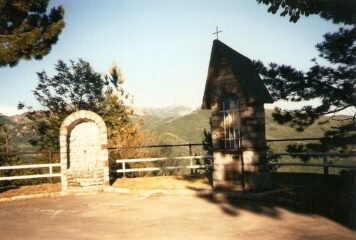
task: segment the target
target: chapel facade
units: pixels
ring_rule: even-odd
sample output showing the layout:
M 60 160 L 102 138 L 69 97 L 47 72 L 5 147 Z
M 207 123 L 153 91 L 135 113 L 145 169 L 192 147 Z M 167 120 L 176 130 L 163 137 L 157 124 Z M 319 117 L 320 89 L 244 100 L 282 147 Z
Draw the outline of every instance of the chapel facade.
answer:
M 210 60 L 203 101 L 202 109 L 211 109 L 211 131 L 213 143 L 214 168 L 213 177 L 213 181 L 214 187 L 221 187 L 232 186 L 242 184 L 244 189 L 253 190 L 257 190 L 268 189 L 271 184 L 269 172 L 265 164 L 266 160 L 265 119 L 264 103 L 271 103 L 274 102 L 266 87 L 257 73 L 251 60 L 218 40 L 214 40 Z

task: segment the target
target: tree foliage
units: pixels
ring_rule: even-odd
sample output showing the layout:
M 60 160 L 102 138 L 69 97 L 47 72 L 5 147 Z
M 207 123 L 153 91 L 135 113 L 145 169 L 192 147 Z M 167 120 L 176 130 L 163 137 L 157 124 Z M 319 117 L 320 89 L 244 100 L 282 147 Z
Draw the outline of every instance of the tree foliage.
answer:
M 33 59 L 39 60 L 50 52 L 51 48 L 57 41 L 59 35 L 64 27 L 64 10 L 62 6 L 52 8 L 49 13 L 46 12 L 49 0 L 0 0 L 0 67 L 9 66 L 14 66 L 18 63 L 20 59 L 24 59 L 28 60 Z
M 318 63 L 316 58 L 312 59 L 313 65 L 308 71 L 300 71 L 289 65 L 280 65 L 272 63 L 266 66 L 260 61 L 255 62 L 256 68 L 259 73 L 263 78 L 270 91 L 273 98 L 277 100 L 282 99 L 297 102 L 316 99 L 321 101 L 321 104 L 317 106 L 308 105 L 299 110 L 295 110 L 289 111 L 276 108 L 273 114 L 274 119 L 281 124 L 289 124 L 299 131 L 303 131 L 304 129 L 312 124 L 322 116 L 327 116 L 319 123 L 322 125 L 333 120 L 334 124 L 332 130 L 325 131 L 325 136 L 329 138 L 333 138 L 337 141 L 332 141 L 328 140 L 328 146 L 341 147 L 353 142 L 356 136 L 356 112 L 351 116 L 340 117 L 335 115 L 340 111 L 346 109 L 354 111 L 356 104 L 356 55 L 355 34 L 356 36 L 355 23 L 353 19 L 356 5 L 354 0 L 326 1 L 312 0 L 308 1 L 302 0 L 257 0 L 257 2 L 265 4 L 269 6 L 268 11 L 274 14 L 279 11 L 281 16 L 289 16 L 291 22 L 297 22 L 301 16 L 318 15 L 327 20 L 332 20 L 333 23 L 344 24 L 335 33 L 326 33 L 324 36 L 324 41 L 316 45 L 320 57 L 326 60 L 328 64 L 323 66 Z M 301 146 L 290 146 L 294 150 Z
M 9 128 L 4 122 L 3 117 L 0 113 L 0 166 L 10 165 L 14 165 L 18 162 L 18 158 L 14 155 L 12 155 L 13 151 L 14 151 L 14 145 L 13 140 L 10 133 Z M 0 176 L 4 175 L 4 171 L 0 171 Z M 4 185 L 0 182 L 0 186 Z
M 14 148 L 13 143 L 13 141 L 10 135 L 9 129 L 7 125 L 2 121 L 2 116 L 0 113 L 0 153 L 4 153 L 8 154 L 12 152 Z M 2 160 L 2 156 L 0 154 L 0 160 Z
M 110 74 L 104 76 L 94 71 L 88 62 L 80 59 L 77 61 L 71 61 L 67 64 L 60 60 L 55 66 L 56 74 L 50 78 L 45 71 L 37 73 L 39 82 L 34 92 L 35 97 L 41 106 L 41 110 L 35 110 L 31 107 L 28 107 L 27 117 L 31 120 L 31 131 L 34 133 L 30 143 L 42 150 L 58 150 L 59 144 L 59 131 L 62 121 L 71 113 L 80 110 L 89 110 L 94 112 L 101 116 L 105 122 L 108 129 L 109 145 L 116 143 L 117 139 L 123 131 L 130 131 L 134 134 L 133 130 L 134 126 L 130 119 L 130 110 L 125 106 L 125 102 L 129 97 L 122 88 L 123 80 L 120 69 L 114 64 L 110 69 Z M 19 108 L 25 107 L 24 103 L 20 103 Z
M 291 22 L 297 22 L 301 16 L 318 15 L 323 18 L 327 20 L 331 20 L 335 23 L 354 24 L 354 14 L 356 5 L 354 0 L 332 0 L 328 1 L 322 0 L 257 0 L 258 3 L 262 3 L 268 6 L 268 12 L 275 14 L 280 10 L 280 17 L 289 16 Z

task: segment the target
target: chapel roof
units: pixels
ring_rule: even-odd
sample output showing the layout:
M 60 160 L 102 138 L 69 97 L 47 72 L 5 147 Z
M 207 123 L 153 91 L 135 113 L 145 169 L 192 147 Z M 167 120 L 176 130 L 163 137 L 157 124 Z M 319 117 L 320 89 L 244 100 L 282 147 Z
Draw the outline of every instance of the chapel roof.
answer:
M 239 85 L 240 85 L 248 103 L 256 103 L 260 104 L 267 103 L 272 103 L 273 100 L 266 87 L 260 77 L 256 71 L 254 66 L 251 60 L 228 46 L 222 42 L 218 40 L 214 40 L 210 59 L 207 79 L 205 89 L 202 108 L 205 109 L 211 109 L 210 103 L 211 99 L 209 94 L 210 86 L 216 75 L 214 71 L 217 67 L 217 65 L 222 57 L 225 57 L 233 73 L 236 80 L 239 81 Z

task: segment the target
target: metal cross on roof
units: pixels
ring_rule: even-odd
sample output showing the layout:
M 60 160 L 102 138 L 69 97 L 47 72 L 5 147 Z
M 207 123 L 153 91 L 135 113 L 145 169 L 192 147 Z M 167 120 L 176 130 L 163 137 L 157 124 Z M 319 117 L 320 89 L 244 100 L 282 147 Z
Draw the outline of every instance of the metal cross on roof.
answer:
M 218 41 L 218 34 L 222 32 L 223 31 L 219 31 L 218 28 L 218 26 L 216 26 L 216 32 L 212 33 L 213 35 L 216 34 L 217 38 Z

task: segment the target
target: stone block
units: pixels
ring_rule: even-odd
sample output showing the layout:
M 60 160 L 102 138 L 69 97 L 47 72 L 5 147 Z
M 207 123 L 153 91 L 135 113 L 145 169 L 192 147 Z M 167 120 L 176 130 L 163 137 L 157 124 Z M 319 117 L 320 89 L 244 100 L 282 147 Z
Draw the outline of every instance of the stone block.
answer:
M 253 116 L 254 112 L 255 111 L 251 108 L 249 107 L 247 108 L 242 111 L 241 112 L 241 116 L 242 118 L 249 117 Z
M 245 119 L 244 124 L 246 124 L 248 126 L 253 126 L 261 124 L 261 123 L 258 119 L 254 118 L 248 118 L 250 119 Z M 264 125 L 264 122 L 263 123 Z
M 67 155 L 66 151 L 64 151 L 62 152 L 61 150 L 60 155 L 61 163 L 64 162 L 66 163 L 67 161 Z
M 218 104 L 219 103 L 215 102 L 211 104 L 211 109 L 212 113 L 220 112 L 219 111 Z
M 89 111 L 85 111 L 84 116 L 85 119 L 91 119 L 91 112 Z
M 72 115 L 70 115 L 66 118 L 65 119 L 62 124 L 62 127 L 66 128 L 73 122 L 78 118 L 73 117 L 75 116 L 71 114 Z
M 107 135 L 108 135 L 106 131 L 104 132 L 100 132 L 100 140 L 102 144 L 107 144 L 108 142 Z
M 70 119 L 71 122 L 73 122 L 81 118 L 80 115 L 80 111 L 78 111 L 73 113 L 72 113 L 69 119 Z
M 104 123 L 100 123 L 99 125 L 98 123 L 98 127 L 100 131 L 100 132 L 106 135 L 107 133 L 107 129 Z
M 241 164 L 240 160 L 239 153 L 221 152 L 214 152 L 213 157 L 214 155 L 214 163 L 213 182 L 214 186 L 222 186 L 227 182 L 232 179 L 239 173 L 241 173 Z
M 60 146 L 60 153 L 65 155 L 62 156 L 65 157 L 63 156 L 67 157 L 67 142 L 63 142 L 63 144 L 61 141 Z
M 267 190 L 271 188 L 271 177 L 269 172 L 245 172 L 244 174 L 245 190 L 251 190 L 258 191 Z
M 85 119 L 87 114 L 87 111 L 85 111 L 81 110 L 80 112 L 79 110 L 79 118 L 81 119 Z
M 68 182 L 68 186 L 71 187 L 80 187 L 81 186 L 79 182 Z
M 59 137 L 59 142 L 61 146 L 66 144 L 67 142 L 67 135 L 65 134 L 61 134 Z M 60 131 L 65 131 L 63 129 Z
M 65 171 L 67 170 L 67 162 L 65 161 L 61 161 L 61 170 L 62 174 L 66 172 Z
M 244 164 L 258 164 L 259 162 L 259 154 L 257 152 L 253 151 L 243 151 L 243 158 Z

